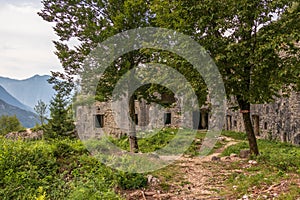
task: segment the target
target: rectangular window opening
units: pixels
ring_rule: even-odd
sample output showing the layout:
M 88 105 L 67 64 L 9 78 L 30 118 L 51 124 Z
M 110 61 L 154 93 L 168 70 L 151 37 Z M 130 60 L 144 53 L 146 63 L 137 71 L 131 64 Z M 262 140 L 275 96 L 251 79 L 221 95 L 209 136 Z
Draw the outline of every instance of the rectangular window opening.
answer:
M 238 121 L 234 120 L 234 127 L 237 127 L 237 122 Z
M 138 114 L 135 114 L 135 124 L 138 125 Z
M 104 115 L 98 114 L 96 115 L 95 116 L 95 127 L 98 128 L 103 128 L 104 126 Z
M 232 128 L 232 116 L 231 115 L 227 115 L 226 118 L 226 126 L 227 130 L 231 130 Z
M 268 129 L 268 123 L 266 121 L 264 124 L 264 128 L 265 130 Z
M 171 124 L 171 113 L 164 113 L 164 121 L 165 125 L 167 125 Z

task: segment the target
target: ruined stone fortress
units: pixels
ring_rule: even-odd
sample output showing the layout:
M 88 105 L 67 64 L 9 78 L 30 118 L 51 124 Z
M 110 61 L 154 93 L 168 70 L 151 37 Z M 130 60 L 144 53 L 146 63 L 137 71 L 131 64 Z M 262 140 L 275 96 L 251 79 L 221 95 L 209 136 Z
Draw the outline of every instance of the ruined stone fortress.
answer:
M 267 104 L 256 104 L 251 106 L 251 115 L 255 134 L 260 137 L 268 139 L 273 139 L 300 145 L 300 92 L 294 92 L 287 98 L 277 98 L 273 103 Z M 116 123 L 115 116 L 111 107 L 111 102 L 97 102 L 90 106 L 77 106 L 77 127 L 79 132 L 89 133 L 90 134 L 96 136 L 100 134 L 100 129 L 109 134 L 119 137 L 126 134 L 126 130 L 119 127 L 121 125 Z M 159 128 L 163 126 L 178 126 L 181 120 L 180 107 L 175 103 L 173 107 L 169 108 L 165 108 L 163 112 L 157 112 L 152 104 L 148 104 L 144 101 L 139 101 L 135 101 L 136 118 L 135 122 L 138 131 L 145 129 L 149 130 L 150 129 Z M 243 132 L 244 130 L 242 115 L 239 111 L 235 111 L 228 109 L 226 113 L 226 118 L 224 126 L 224 130 L 230 130 Z M 198 111 L 194 111 L 192 121 L 194 129 L 207 129 L 210 115 L 208 107 L 203 107 Z M 118 117 L 122 119 L 120 123 L 128 121 L 125 116 Z M 118 115 L 122 115 L 121 111 Z

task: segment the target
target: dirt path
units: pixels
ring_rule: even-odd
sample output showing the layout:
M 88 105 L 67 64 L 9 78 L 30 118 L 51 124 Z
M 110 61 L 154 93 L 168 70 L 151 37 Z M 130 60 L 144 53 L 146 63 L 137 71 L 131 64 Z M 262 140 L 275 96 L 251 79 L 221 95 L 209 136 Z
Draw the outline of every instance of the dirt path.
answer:
M 234 140 L 231 138 L 226 137 L 222 137 L 224 141 L 229 142 L 226 145 L 216 150 L 213 154 L 206 156 L 200 157 L 199 159 L 204 162 L 205 160 L 205 162 L 212 161 L 212 158 L 215 157 L 219 157 L 220 155 L 226 148 L 235 144 L 239 142 L 235 140 Z M 196 158 L 195 158 L 196 160 L 198 159 Z
M 228 143 L 221 148 L 216 150 L 213 154 L 203 157 L 187 157 L 183 156 L 174 164 L 174 168 L 169 170 L 177 171 L 173 175 L 171 180 L 166 180 L 170 185 L 167 191 L 163 191 L 154 184 L 144 191 L 140 190 L 132 192 L 126 195 L 128 199 L 134 199 L 152 200 L 157 199 L 164 200 L 162 199 L 185 200 L 210 199 L 222 199 L 217 192 L 223 187 L 221 182 L 216 181 L 220 178 L 220 171 L 216 172 L 213 166 L 216 162 L 211 160 L 214 157 L 218 157 L 222 153 L 224 149 L 231 145 L 238 143 L 230 138 L 222 138 Z
M 212 166 L 219 160 L 213 161 L 213 158 L 219 158 L 220 154 L 229 146 L 236 144 L 237 142 L 230 138 L 224 137 L 223 136 L 223 140 L 227 142 L 227 144 L 219 149 L 218 149 L 212 154 L 207 156 L 190 158 L 186 157 L 181 157 L 178 162 L 178 167 L 179 165 L 184 175 L 183 179 L 186 180 L 180 185 L 182 190 L 175 195 L 169 194 L 170 199 L 178 200 L 193 199 L 193 200 L 200 199 L 221 199 L 217 192 L 223 187 L 222 182 L 216 180 L 220 178 L 220 171 L 216 171 Z
M 288 178 L 280 180 L 280 182 L 275 182 L 270 185 L 263 185 L 260 187 L 249 188 L 249 195 L 245 194 L 243 197 L 237 198 L 233 192 L 228 192 L 228 184 L 225 184 L 228 179 L 234 174 L 244 174 L 248 176 L 252 172 L 246 171 L 251 165 L 247 159 L 242 159 L 236 156 L 224 157 L 220 158 L 220 155 L 226 148 L 239 142 L 227 137 L 222 137 L 223 141 L 227 143 L 210 155 L 205 157 L 191 157 L 183 156 L 173 164 L 164 169 L 157 174 L 154 173 L 149 186 L 145 189 L 141 190 L 125 191 L 121 194 L 128 200 L 202 200 L 208 199 L 211 200 L 233 200 L 237 199 L 241 200 L 260 199 L 276 199 L 274 195 L 278 195 L 289 190 L 291 184 L 294 184 L 300 187 L 300 181 L 299 176 L 292 175 Z

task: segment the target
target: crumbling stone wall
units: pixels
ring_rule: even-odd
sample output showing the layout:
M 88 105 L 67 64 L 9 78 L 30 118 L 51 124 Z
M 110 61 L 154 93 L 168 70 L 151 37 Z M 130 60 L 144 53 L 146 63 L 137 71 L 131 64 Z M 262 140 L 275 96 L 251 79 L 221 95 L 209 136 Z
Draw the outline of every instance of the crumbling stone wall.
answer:
M 100 137 L 103 133 L 109 134 L 118 138 L 127 134 L 129 125 L 128 116 L 128 112 L 124 110 L 126 105 L 120 105 L 114 110 L 118 113 L 114 113 L 112 106 L 117 106 L 112 104 L 112 102 L 97 102 L 92 105 L 77 106 L 76 111 L 76 116 L 77 120 L 76 125 L 77 130 L 81 139 L 95 138 Z M 135 109 L 136 113 L 137 121 L 136 127 L 137 131 L 148 130 L 165 126 L 164 120 L 164 113 L 170 113 L 171 115 L 170 126 L 178 126 L 181 122 L 182 119 L 179 106 L 175 106 L 171 108 L 164 108 L 166 109 L 157 108 L 152 104 L 148 104 L 143 100 L 137 101 L 136 99 L 135 104 Z
M 252 122 L 254 127 L 254 131 L 257 136 L 268 139 L 274 139 L 292 143 L 295 144 L 300 144 L 300 93 L 295 92 L 288 98 L 277 98 L 273 103 L 267 104 L 259 104 L 251 105 L 251 110 Z M 80 137 L 97 137 L 104 133 L 107 133 L 116 137 L 120 137 L 124 135 L 128 132 L 128 114 L 124 109 L 126 105 L 121 105 L 116 109 L 118 113 L 114 113 L 111 107 L 114 106 L 111 102 L 98 102 L 89 106 L 81 106 L 77 107 L 77 128 L 78 132 L 88 134 Z M 135 102 L 135 107 L 137 118 L 137 130 L 150 130 L 156 128 L 161 128 L 166 125 L 164 122 L 164 117 L 167 112 L 171 114 L 170 126 L 179 127 L 184 119 L 181 113 L 180 103 L 176 102 L 174 107 L 162 109 L 157 108 L 158 104 L 147 104 L 144 100 Z M 231 109 L 228 109 L 226 114 L 225 129 L 243 132 L 245 131 L 242 118 L 242 114 Z M 199 123 L 201 128 L 207 128 L 208 119 L 204 116 L 208 116 L 209 109 L 203 107 L 200 111 L 201 115 Z M 96 127 L 96 118 L 97 114 L 103 116 L 103 128 Z M 229 108 L 235 106 L 233 105 L 228 105 Z M 196 122 L 194 118 L 191 122 L 192 123 Z
M 41 139 L 43 137 L 44 133 L 44 131 L 42 130 L 35 131 L 33 132 L 29 129 L 27 129 L 27 130 L 19 132 L 11 132 L 5 135 L 5 138 L 17 140 L 18 139 L 30 140 L 34 140 Z
M 300 92 L 293 92 L 290 97 L 286 98 L 277 98 L 273 103 L 267 104 L 259 104 L 251 105 L 251 111 L 252 121 L 254 128 L 255 134 L 263 138 L 280 140 L 286 142 L 290 142 L 294 144 L 300 144 Z M 228 110 L 227 112 L 225 128 L 228 130 L 241 131 L 245 131 L 242 119 L 242 114 L 237 111 Z
M 116 122 L 114 118 L 114 114 L 111 108 L 112 106 L 111 102 L 97 102 L 92 105 L 77 106 L 76 111 L 76 119 L 77 117 L 76 126 L 77 130 L 81 139 L 84 139 L 101 137 L 102 134 L 107 133 L 117 137 L 120 137 L 125 134 L 125 132 L 117 126 Z M 97 115 L 102 116 L 102 121 L 103 119 L 102 126 L 104 127 L 98 127 L 96 126 L 97 120 Z

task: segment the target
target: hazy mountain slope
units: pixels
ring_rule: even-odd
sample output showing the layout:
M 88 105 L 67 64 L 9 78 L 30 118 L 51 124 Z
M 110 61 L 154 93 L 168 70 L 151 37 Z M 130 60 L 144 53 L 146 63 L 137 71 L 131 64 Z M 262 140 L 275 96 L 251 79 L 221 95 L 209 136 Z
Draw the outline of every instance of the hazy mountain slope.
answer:
M 13 116 L 14 114 L 17 117 L 24 127 L 30 128 L 35 126 L 35 125 L 38 121 L 36 115 L 32 112 L 21 109 L 15 106 L 13 106 L 7 103 L 2 100 L 0 100 L 0 116 L 5 115 Z
M 12 79 L 3 77 L 0 77 L 0 85 L 8 92 L 17 99 L 24 104 L 29 106 L 33 109 L 39 99 L 43 100 L 48 105 L 51 99 L 54 94 L 54 90 L 51 85 L 47 82 L 50 76 L 44 75 L 45 76 L 36 75 L 32 77 L 27 79 L 21 80 Z
M 32 111 L 32 109 L 30 107 L 23 104 L 15 98 L 10 94 L 0 85 L 0 99 L 13 106 L 19 107 L 21 109 L 25 110 Z

